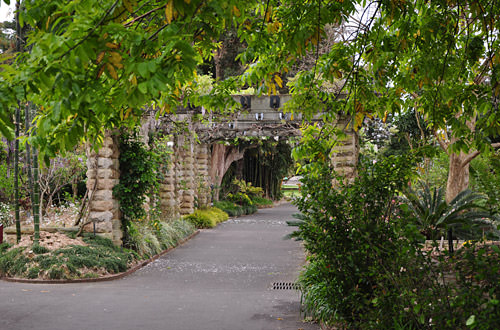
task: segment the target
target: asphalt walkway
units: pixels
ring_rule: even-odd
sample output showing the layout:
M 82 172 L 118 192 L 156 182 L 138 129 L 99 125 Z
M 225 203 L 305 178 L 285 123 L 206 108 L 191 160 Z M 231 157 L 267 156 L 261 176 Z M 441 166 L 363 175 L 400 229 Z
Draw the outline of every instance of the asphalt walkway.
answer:
M 296 210 L 290 204 L 260 211 L 256 214 L 228 221 L 211 230 L 204 230 L 193 239 L 128 277 L 117 281 L 80 284 L 25 284 L 0 281 L 0 330 L 85 330 L 89 329 L 118 330 L 263 330 L 294 329 L 312 330 L 320 329 L 317 325 L 303 322 L 299 310 L 300 295 L 297 291 L 272 289 L 274 283 L 288 283 L 294 281 L 304 261 L 304 252 L 298 242 L 282 239 L 292 229 L 285 223 Z

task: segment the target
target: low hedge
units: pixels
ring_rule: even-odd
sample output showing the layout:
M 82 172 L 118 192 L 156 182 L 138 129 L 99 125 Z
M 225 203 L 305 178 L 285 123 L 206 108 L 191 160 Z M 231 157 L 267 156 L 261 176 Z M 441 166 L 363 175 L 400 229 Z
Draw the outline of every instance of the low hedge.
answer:
M 219 223 L 225 221 L 229 218 L 228 214 L 222 210 L 216 207 L 210 207 L 212 208 L 200 209 L 197 210 L 193 213 L 184 217 L 184 219 L 190 222 L 198 228 L 211 228 L 215 227 Z
M 214 206 L 222 210 L 232 217 L 236 217 L 238 216 L 252 214 L 256 212 L 258 208 L 256 204 L 250 205 L 239 205 L 235 203 L 228 201 L 220 201 L 214 203 Z

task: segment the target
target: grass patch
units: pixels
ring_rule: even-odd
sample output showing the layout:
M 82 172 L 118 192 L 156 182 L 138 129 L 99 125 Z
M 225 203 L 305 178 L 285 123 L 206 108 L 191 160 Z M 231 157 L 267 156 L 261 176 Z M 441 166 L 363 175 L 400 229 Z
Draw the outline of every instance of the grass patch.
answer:
M 253 203 L 259 208 L 260 207 L 268 207 L 273 205 L 273 201 L 267 198 L 259 196 L 255 196 L 251 198 Z
M 131 222 L 128 226 L 128 231 L 129 239 L 128 243 L 141 257 L 148 258 L 161 252 L 169 248 L 177 246 L 179 242 L 183 240 L 190 235 L 195 232 L 196 228 L 191 222 L 181 219 L 169 222 L 160 221 L 138 222 Z

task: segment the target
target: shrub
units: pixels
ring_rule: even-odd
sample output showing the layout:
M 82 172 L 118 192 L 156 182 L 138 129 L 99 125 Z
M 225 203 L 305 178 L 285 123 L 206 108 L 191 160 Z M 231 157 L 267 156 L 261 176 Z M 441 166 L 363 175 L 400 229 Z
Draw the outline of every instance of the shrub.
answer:
M 413 221 L 408 205 L 396 203 L 396 199 L 411 175 L 404 157 L 391 157 L 373 164 L 363 163 L 359 170 L 359 177 L 349 184 L 332 175 L 329 165 L 317 166 L 313 175 L 304 176 L 303 196 L 296 202 L 302 215 L 297 216 L 299 229 L 294 235 L 304 240 L 304 244 L 310 254 L 308 264 L 298 279 L 303 291 L 303 300 L 307 313 L 327 324 L 348 329 L 497 329 L 500 311 L 498 298 L 500 294 L 500 248 L 471 242 L 459 249 L 455 255 L 437 251 L 437 242 L 433 248 L 425 250 L 421 242 L 424 237 Z M 331 182 L 337 182 L 338 186 L 334 188 Z
M 229 201 L 220 201 L 214 203 L 214 206 L 222 210 L 230 216 L 233 217 L 250 214 L 256 213 L 258 209 L 256 205 L 239 205 L 233 202 Z
M 357 328 L 366 323 L 375 301 L 382 307 L 389 318 L 395 315 L 388 310 L 392 305 L 385 302 L 389 300 L 398 298 L 392 283 L 388 284 L 389 279 L 382 276 L 384 268 L 388 268 L 392 272 L 394 268 L 394 262 L 409 255 L 416 250 L 411 240 L 400 241 L 400 235 L 405 227 L 394 211 L 396 205 L 395 198 L 407 183 L 411 173 L 405 165 L 407 160 L 389 156 L 387 160 L 371 164 L 366 163 L 359 170 L 359 177 L 352 182 L 344 184 L 342 178 L 336 177 L 328 164 L 316 167 L 314 175 L 306 175 L 303 180 L 303 197 L 295 201 L 303 216 L 297 234 L 304 241 L 305 247 L 311 254 L 309 258 L 310 264 L 300 276 L 300 282 L 304 291 L 304 302 L 309 313 L 326 323 L 339 322 L 347 324 L 351 328 Z M 378 327 L 384 328 L 385 317 L 379 322 Z M 388 299 L 382 299 L 380 290 L 386 290 L 384 296 Z M 331 182 L 338 182 L 338 187 L 333 187 Z
M 251 199 L 254 205 L 255 205 L 258 207 L 262 207 L 271 206 L 273 205 L 273 201 L 264 197 L 259 196 L 255 196 L 251 198 Z
M 128 231 L 129 233 L 129 242 L 133 249 L 142 257 L 150 257 L 159 253 L 168 248 L 176 246 L 178 242 L 190 235 L 195 231 L 195 227 L 190 222 L 180 219 L 170 222 L 158 221 L 158 220 L 146 222 L 130 222 Z
M 216 207 L 211 207 L 213 208 L 201 209 L 197 210 L 193 213 L 184 217 L 185 220 L 189 221 L 198 228 L 211 228 L 215 227 L 219 223 L 228 220 L 228 214 L 221 210 Z
M 429 239 L 435 239 L 445 235 L 444 231 L 448 228 L 453 228 L 455 235 L 463 239 L 480 238 L 485 230 L 488 229 L 487 233 L 492 237 L 499 238 L 498 234 L 492 223 L 497 219 L 481 206 L 486 199 L 485 195 L 474 193 L 470 190 L 466 190 L 458 194 L 448 205 L 444 199 L 444 191 L 440 188 L 434 188 L 431 193 L 431 188 L 427 185 L 421 183 L 422 189 L 416 193 L 410 188 L 406 193 L 405 201 L 414 215 L 416 223 L 423 234 Z

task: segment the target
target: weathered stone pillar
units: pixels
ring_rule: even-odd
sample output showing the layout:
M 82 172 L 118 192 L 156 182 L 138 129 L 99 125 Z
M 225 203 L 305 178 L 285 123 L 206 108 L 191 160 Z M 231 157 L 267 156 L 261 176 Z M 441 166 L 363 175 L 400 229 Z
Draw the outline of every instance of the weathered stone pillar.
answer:
M 189 137 L 185 137 L 181 140 L 179 139 L 178 151 L 180 160 L 179 164 L 181 168 L 181 181 L 177 182 L 177 187 L 180 199 L 180 214 L 183 215 L 189 214 L 194 212 L 195 204 L 194 176 L 195 174 L 194 167 L 193 148 L 194 148 L 193 141 Z
M 160 185 L 160 204 L 162 215 L 163 220 L 172 220 L 178 218 L 180 214 L 179 213 L 178 206 L 176 200 L 176 189 L 175 185 L 176 181 L 175 168 L 176 154 L 172 153 L 170 162 L 167 165 L 166 169 L 166 173 L 163 173 L 165 179 Z
M 205 207 L 209 206 L 212 201 L 211 198 L 211 192 L 209 172 L 209 162 L 210 152 L 209 145 L 205 144 L 196 144 L 196 176 L 197 180 L 196 185 L 196 194 L 198 201 L 199 207 Z
M 344 131 L 346 138 L 342 139 L 341 144 L 335 147 L 335 151 L 332 155 L 331 160 L 334 167 L 337 173 L 344 176 L 348 180 L 354 179 L 356 175 L 356 169 L 358 160 L 359 152 L 359 137 L 357 133 L 351 128 Z M 347 118 L 340 118 L 336 126 L 340 128 L 343 128 L 347 126 L 352 127 L 352 125 L 347 125 Z
M 119 204 L 113 195 L 113 187 L 119 183 L 119 144 L 116 136 L 107 131 L 101 148 L 96 154 L 93 150 L 89 155 L 87 165 L 87 188 L 91 197 L 89 208 L 89 220 L 91 223 L 84 228 L 88 231 L 93 231 L 93 224 L 95 222 L 96 232 L 105 237 L 112 239 L 115 244 L 122 245 L 122 240 L 121 215 L 119 209 Z

